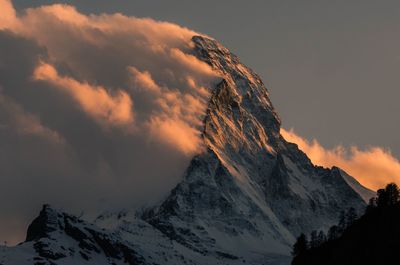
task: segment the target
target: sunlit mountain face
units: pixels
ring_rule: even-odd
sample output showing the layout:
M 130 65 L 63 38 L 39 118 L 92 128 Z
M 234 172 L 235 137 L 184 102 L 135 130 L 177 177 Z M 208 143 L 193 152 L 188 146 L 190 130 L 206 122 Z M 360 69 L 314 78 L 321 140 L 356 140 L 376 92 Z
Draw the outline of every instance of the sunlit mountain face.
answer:
M 223 45 L 211 37 L 171 23 L 117 14 L 84 14 L 71 5 L 54 4 L 27 9 L 17 13 L 11 1 L 0 0 L 0 169 L 0 239 L 11 245 L 24 242 L 16 247 L 0 247 L 0 264 L 79 264 L 180 264 L 289 264 L 291 247 L 299 233 L 327 229 L 336 222 L 339 212 L 351 206 L 361 212 L 377 187 L 400 178 L 400 163 L 388 150 L 377 147 L 362 148 L 340 146 L 330 149 L 324 148 L 317 140 L 309 141 L 290 130 L 281 129 L 281 120 L 270 99 L 270 92 L 259 76 Z

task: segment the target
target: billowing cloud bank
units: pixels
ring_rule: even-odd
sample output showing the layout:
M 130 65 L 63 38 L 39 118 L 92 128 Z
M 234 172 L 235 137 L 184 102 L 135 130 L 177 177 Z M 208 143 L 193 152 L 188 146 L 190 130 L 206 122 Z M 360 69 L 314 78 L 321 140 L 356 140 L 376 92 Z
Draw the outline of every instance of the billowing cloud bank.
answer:
M 357 179 L 360 183 L 369 188 L 375 190 L 383 187 L 390 182 L 394 182 L 400 185 L 400 161 L 393 156 L 389 150 L 386 150 L 379 147 L 371 147 L 361 151 L 358 147 L 353 146 L 348 149 L 342 146 L 338 146 L 332 149 L 326 149 L 316 140 L 309 141 L 296 134 L 293 129 L 288 131 L 281 128 L 281 133 L 286 140 L 297 144 L 301 150 L 307 154 L 314 164 L 326 167 L 338 166 Z
M 82 208 L 91 209 L 106 202 L 121 206 L 129 206 L 157 195 L 161 196 L 179 180 L 191 156 L 202 149 L 199 130 L 209 95 L 208 88 L 219 81 L 208 65 L 192 56 L 192 36 L 198 34 L 188 29 L 169 23 L 114 14 L 87 15 L 80 13 L 72 6 L 57 4 L 16 12 L 9 0 L 0 0 L 0 210 L 0 240 L 16 241 L 22 239 L 25 227 L 42 203 L 50 202 L 74 212 Z

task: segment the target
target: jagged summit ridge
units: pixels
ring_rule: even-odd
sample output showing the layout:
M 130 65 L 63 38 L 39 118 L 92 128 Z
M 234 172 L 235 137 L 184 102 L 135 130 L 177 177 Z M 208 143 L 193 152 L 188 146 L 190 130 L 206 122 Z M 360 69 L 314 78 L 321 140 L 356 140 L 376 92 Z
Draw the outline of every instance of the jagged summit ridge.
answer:
M 268 91 L 258 76 L 252 71 L 240 63 L 239 59 L 216 41 L 202 37 L 194 37 L 195 51 L 199 57 L 210 65 L 222 76 L 222 80 L 212 92 L 205 120 L 203 137 L 208 150 L 193 160 L 185 176 L 185 180 L 175 188 L 171 195 L 148 220 L 153 225 L 162 231 L 166 231 L 190 247 L 199 251 L 214 249 L 214 252 L 240 253 L 244 256 L 254 250 L 264 253 L 287 254 L 295 236 L 301 231 L 324 227 L 335 220 L 343 205 L 351 205 L 359 209 L 364 205 L 362 199 L 344 180 L 336 171 L 314 166 L 304 153 L 299 150 L 296 145 L 287 143 L 280 134 L 280 121 L 270 101 Z M 223 245 L 233 237 L 239 243 L 233 248 L 228 249 Z M 186 237 L 187 231 L 192 232 Z
M 45 204 L 40 212 L 38 217 L 35 218 L 29 226 L 27 231 L 26 240 L 27 242 L 32 241 L 38 240 L 45 237 L 48 237 L 51 232 L 55 231 L 60 228 L 57 221 L 58 217 L 61 217 L 61 214 L 56 211 L 49 205 Z
M 228 99 L 232 100 L 232 104 L 247 110 L 251 108 L 253 115 L 256 115 L 258 119 L 264 126 L 271 125 L 267 128 L 269 133 L 279 134 L 280 125 L 281 123 L 279 118 L 271 103 L 268 91 L 258 75 L 249 68 L 242 64 L 237 56 L 233 54 L 227 49 L 216 41 L 211 39 L 199 36 L 194 36 L 192 40 L 195 44 L 194 51 L 197 57 L 207 63 L 217 72 L 222 76 L 223 80 L 214 90 L 214 94 L 226 95 Z M 210 104 L 215 103 L 208 111 L 217 107 L 214 100 L 218 97 L 211 97 Z M 218 107 L 223 110 L 225 106 Z M 232 86 L 236 88 L 231 91 Z M 218 103 L 222 103 L 221 99 Z
M 128 253 L 134 258 L 131 264 L 288 264 L 291 245 L 298 234 L 316 229 L 324 229 L 335 223 L 340 211 L 352 206 L 360 210 L 366 205 L 358 192 L 365 190 L 349 176 L 337 168 L 330 169 L 314 166 L 308 157 L 294 144 L 288 143 L 280 134 L 280 120 L 270 100 L 268 91 L 258 75 L 241 63 L 237 57 L 215 40 L 205 37 L 193 36 L 193 54 L 211 66 L 213 70 L 221 76 L 221 82 L 215 87 L 209 87 L 211 95 L 205 117 L 202 138 L 206 147 L 204 151 L 193 158 L 181 181 L 163 202 L 139 215 L 133 212 L 105 216 L 90 223 L 46 207 L 32 224 L 25 243 L 5 253 L 9 264 L 25 264 L 16 262 L 15 253 L 23 249 L 26 259 L 40 258 L 43 264 L 120 264 L 126 261 Z M 63 257 L 46 256 L 32 246 L 39 243 L 45 243 L 53 253 L 62 253 Z M 84 251 L 83 245 L 88 242 L 99 251 Z M 113 246 L 113 256 L 109 255 L 104 245 Z M 103 240 L 96 242 L 95 235 L 87 231 L 96 231 Z M 72 248 L 75 254 L 62 250 Z M 77 254 L 80 250 L 87 258 Z M 67 222 L 71 229 L 65 230 Z M 83 237 L 75 237 L 77 232 Z

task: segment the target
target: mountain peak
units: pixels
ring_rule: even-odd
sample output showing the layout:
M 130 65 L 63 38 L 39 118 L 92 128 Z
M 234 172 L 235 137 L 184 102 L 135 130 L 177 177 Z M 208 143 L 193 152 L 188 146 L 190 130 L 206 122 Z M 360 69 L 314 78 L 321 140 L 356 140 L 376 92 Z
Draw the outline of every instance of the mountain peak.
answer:
M 258 75 L 240 62 L 239 58 L 215 40 L 202 36 L 194 36 L 192 53 L 207 64 L 222 78 L 215 87 L 208 88 L 211 94 L 204 119 L 202 138 L 206 147 L 204 151 L 193 158 L 181 181 L 159 205 L 155 206 L 136 218 L 120 219 L 112 215 L 102 218 L 102 223 L 113 223 L 112 227 L 101 228 L 90 222 L 85 222 L 67 214 L 58 212 L 49 206 L 44 206 L 38 218 L 33 221 L 28 230 L 26 245 L 35 240 L 44 241 L 47 248 L 56 245 L 58 249 L 50 253 L 62 253 L 49 256 L 52 261 L 64 257 L 74 259 L 73 264 L 81 264 L 94 257 L 102 264 L 109 264 L 109 259 L 122 261 L 132 257 L 131 261 L 140 264 L 177 264 L 186 263 L 195 265 L 210 264 L 288 264 L 291 245 L 300 233 L 326 229 L 336 221 L 341 210 L 352 207 L 361 211 L 366 205 L 360 194 L 362 188 L 359 183 L 351 182 L 337 168 L 327 169 L 313 165 L 309 158 L 295 145 L 287 142 L 280 134 L 280 120 L 270 100 L 268 91 Z M 74 249 L 80 256 L 65 250 L 69 248 Z M 41 250 L 39 256 L 48 255 Z M 75 261 L 83 258 L 81 263 Z
M 300 232 L 326 228 L 337 219 L 337 214 L 342 209 L 352 206 L 360 210 L 365 204 L 359 194 L 336 171 L 314 166 L 308 157 L 294 145 L 286 142 L 280 134 L 280 121 L 270 101 L 268 91 L 258 76 L 227 49 L 214 40 L 203 37 L 194 37 L 194 51 L 197 57 L 209 64 L 223 79 L 212 91 L 204 123 L 203 138 L 208 150 L 193 159 L 182 182 L 173 190 L 168 198 L 145 219 L 171 239 L 177 241 L 189 248 L 202 253 L 235 255 L 237 258 L 258 259 L 248 253 L 256 251 L 265 255 L 286 255 L 293 240 Z M 235 246 L 226 247 L 225 242 L 235 240 Z M 268 250 L 259 247 L 268 245 Z M 249 240 L 243 241 L 243 236 Z
M 62 214 L 56 210 L 52 208 L 49 204 L 43 204 L 41 212 L 40 210 L 39 216 L 34 219 L 28 228 L 26 237 L 26 241 L 32 241 L 40 239 L 49 236 L 49 233 L 55 231 L 59 228 L 58 221 L 59 218 L 62 218 Z
M 239 58 L 215 40 L 201 36 L 196 36 L 192 38 L 195 45 L 194 52 L 197 57 L 207 63 L 221 76 L 222 80 L 212 91 L 205 119 L 204 129 L 207 145 L 214 149 L 212 142 L 215 144 L 224 138 L 225 129 L 240 129 L 235 134 L 236 136 L 245 132 L 241 132 L 245 125 L 246 121 L 252 120 L 250 127 L 257 133 L 262 133 L 261 137 L 256 137 L 258 146 L 274 145 L 279 137 L 280 126 L 281 122 L 270 100 L 268 90 L 256 73 L 241 63 Z M 217 121 L 217 118 L 223 118 L 224 120 Z M 264 140 L 269 138 L 269 144 Z M 238 141 L 244 140 L 242 136 Z M 229 121 L 236 123 L 231 125 Z M 253 119 L 246 119 L 250 117 L 251 115 Z

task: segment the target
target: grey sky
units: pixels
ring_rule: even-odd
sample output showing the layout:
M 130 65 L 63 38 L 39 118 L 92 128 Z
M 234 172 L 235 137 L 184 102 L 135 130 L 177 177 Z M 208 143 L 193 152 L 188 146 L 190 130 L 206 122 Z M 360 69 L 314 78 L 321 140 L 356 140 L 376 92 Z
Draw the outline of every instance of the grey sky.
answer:
M 119 12 L 140 17 L 147 16 L 155 19 L 170 21 L 213 36 L 237 54 L 241 59 L 255 70 L 271 88 L 272 99 L 283 121 L 284 128 L 294 127 L 297 133 L 308 138 L 316 138 L 327 148 L 341 143 L 347 145 L 355 144 L 360 146 L 377 145 L 390 148 L 396 156 L 400 158 L 400 125 L 398 115 L 400 108 L 399 72 L 400 66 L 400 3 L 395 1 L 208 1 L 151 1 L 104 0 L 88 1 L 69 0 L 71 1 L 57 1 L 73 4 L 84 12 Z M 18 8 L 56 2 L 56 1 L 38 1 L 14 0 L 14 5 Z

